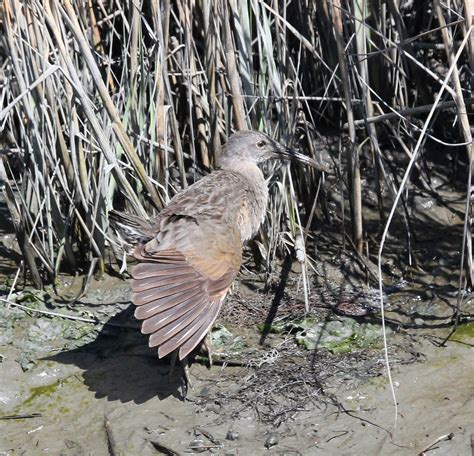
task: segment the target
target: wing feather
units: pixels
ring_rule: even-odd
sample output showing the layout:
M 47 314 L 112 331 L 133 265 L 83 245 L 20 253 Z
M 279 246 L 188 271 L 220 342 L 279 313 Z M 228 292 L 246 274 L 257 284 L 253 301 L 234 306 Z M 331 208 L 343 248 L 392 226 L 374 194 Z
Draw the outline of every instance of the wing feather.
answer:
M 203 299 L 188 312 L 164 327 L 161 330 L 154 333 L 150 336 L 150 346 L 161 346 L 168 342 L 170 346 L 185 333 L 197 323 L 207 311 L 208 305 Z M 178 349 L 180 345 L 177 343 L 171 351 Z M 161 357 L 165 355 L 160 355 Z
M 145 263 L 141 263 L 135 266 L 133 270 L 133 276 L 135 280 L 137 280 L 160 276 L 161 275 L 177 275 L 187 273 L 193 269 L 188 265 L 184 264 L 174 264 L 154 262 L 149 262 Z
M 171 307 L 148 318 L 143 322 L 142 329 L 142 333 L 147 334 L 152 334 L 160 330 L 165 326 L 176 321 L 181 317 L 191 311 L 195 313 L 199 310 L 197 306 L 203 306 L 205 302 L 201 294 L 198 293 L 183 301 L 178 305 Z
M 195 281 L 190 281 L 184 282 L 177 283 L 175 282 L 170 285 L 159 286 L 151 289 L 147 289 L 141 292 L 137 292 L 133 291 L 132 296 L 132 300 L 135 305 L 139 306 L 161 298 L 165 297 L 190 289 L 194 288 L 198 286 Z
M 132 270 L 132 301 L 136 306 L 135 315 L 137 319 L 142 320 L 142 332 L 149 335 L 149 347 L 158 347 L 158 357 L 162 357 L 178 349 L 180 359 L 188 355 L 205 336 L 216 319 L 225 296 L 240 267 L 242 246 L 239 232 L 228 227 L 218 227 L 211 221 L 200 220 L 198 224 L 193 217 L 166 217 L 162 216 L 161 230 L 155 238 L 144 244 L 137 246 L 133 254 L 140 263 Z
M 135 292 L 140 292 L 148 290 L 154 288 L 161 287 L 165 285 L 170 285 L 189 281 L 195 278 L 196 274 L 192 269 L 189 270 L 192 272 L 188 272 L 180 274 L 173 273 L 173 275 L 165 277 L 159 279 L 159 285 L 157 285 L 158 281 L 156 276 L 149 277 L 145 279 L 142 279 L 136 282 Z
M 211 307 L 209 302 L 203 309 L 203 310 L 198 317 L 193 319 L 192 323 L 186 326 L 179 332 L 169 339 L 164 343 L 160 345 L 158 353 L 160 358 L 172 352 L 172 351 L 179 350 L 181 346 L 201 328 L 203 324 L 206 320 Z M 182 359 L 185 358 L 179 352 L 179 358 Z M 196 344 L 202 340 L 202 336 Z M 203 337 L 206 335 L 204 333 Z
M 220 310 L 223 299 L 223 297 L 219 303 L 215 303 L 210 307 L 209 311 L 206 315 L 206 319 L 202 323 L 200 327 L 180 346 L 179 351 L 179 358 L 182 359 L 190 353 L 199 343 L 206 335 L 212 327 L 217 317 Z
M 176 293 L 175 295 L 167 296 L 151 302 L 147 304 L 142 306 L 138 306 L 135 311 L 135 318 L 142 320 L 147 320 L 152 317 L 170 308 L 173 308 L 180 304 L 196 297 L 197 296 L 202 294 L 202 291 L 198 288 L 194 288 L 186 291 L 182 293 Z

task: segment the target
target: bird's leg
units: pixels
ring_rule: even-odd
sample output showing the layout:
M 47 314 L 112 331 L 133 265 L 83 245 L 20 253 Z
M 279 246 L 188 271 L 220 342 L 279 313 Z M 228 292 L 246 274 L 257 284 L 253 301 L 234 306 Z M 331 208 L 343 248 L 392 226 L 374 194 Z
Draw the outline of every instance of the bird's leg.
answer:
M 168 376 L 169 381 L 171 382 L 172 377 L 174 373 L 174 371 L 176 364 L 177 359 L 178 351 L 174 351 L 171 353 L 170 364 L 170 370 Z
M 193 388 L 189 373 L 189 368 L 188 357 L 185 357 L 180 363 L 183 369 L 183 374 L 182 378 L 183 382 L 183 397 L 186 397 L 189 388 Z M 170 366 L 169 379 L 170 383 L 178 358 L 178 350 L 174 350 L 171 355 Z
M 192 382 L 190 378 L 190 373 L 189 368 L 188 357 L 186 356 L 181 362 L 183 369 L 184 390 L 185 392 L 184 396 L 186 396 L 189 388 L 193 389 L 193 385 Z
M 209 367 L 212 367 L 213 365 L 212 353 L 211 342 L 211 338 L 209 333 L 204 339 L 202 343 L 202 347 L 206 350 L 208 357 Z

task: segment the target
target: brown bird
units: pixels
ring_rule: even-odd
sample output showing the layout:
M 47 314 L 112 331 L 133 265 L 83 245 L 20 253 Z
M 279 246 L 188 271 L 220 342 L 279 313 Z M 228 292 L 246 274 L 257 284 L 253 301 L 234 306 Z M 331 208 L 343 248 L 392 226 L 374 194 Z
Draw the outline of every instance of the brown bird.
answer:
M 136 246 L 132 255 L 140 262 L 132 269 L 132 302 L 136 306 L 135 317 L 142 321 L 142 333 L 149 335 L 149 347 L 158 347 L 159 358 L 177 350 L 180 361 L 186 357 L 205 337 L 215 322 L 225 297 L 241 266 L 243 243 L 253 237 L 264 219 L 268 197 L 268 191 L 264 175 L 257 165 L 273 158 L 298 160 L 320 170 L 326 169 L 314 160 L 284 147 L 263 133 L 252 131 L 239 131 L 231 136 L 224 148 L 220 160 L 220 168 L 177 194 L 153 221 L 148 221 L 118 213 L 111 213 L 112 222 L 125 239 Z

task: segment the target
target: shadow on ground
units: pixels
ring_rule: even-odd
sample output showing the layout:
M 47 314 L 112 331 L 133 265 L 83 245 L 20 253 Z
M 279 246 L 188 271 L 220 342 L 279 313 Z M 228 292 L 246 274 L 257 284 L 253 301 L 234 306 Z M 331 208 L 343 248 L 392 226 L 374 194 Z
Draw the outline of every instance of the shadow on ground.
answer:
M 112 317 L 102 329 L 93 341 L 80 347 L 45 358 L 59 363 L 75 365 L 81 369 L 84 382 L 91 391 L 95 392 L 95 398 L 106 398 L 110 401 L 118 400 L 124 403 L 132 401 L 137 404 L 142 404 L 154 397 L 164 399 L 170 396 L 182 399 L 182 369 L 179 365 L 171 371 L 169 359 L 159 360 L 155 351 L 147 346 L 147 338 L 141 334 L 138 327 L 132 327 L 129 322 L 133 320 L 131 308 L 127 308 Z

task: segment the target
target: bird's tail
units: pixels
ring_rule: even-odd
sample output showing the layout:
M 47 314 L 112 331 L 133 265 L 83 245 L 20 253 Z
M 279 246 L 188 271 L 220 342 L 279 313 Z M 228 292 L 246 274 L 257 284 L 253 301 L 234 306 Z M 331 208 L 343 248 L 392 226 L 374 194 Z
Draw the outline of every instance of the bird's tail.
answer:
M 109 220 L 111 228 L 118 233 L 121 239 L 132 246 L 145 243 L 152 239 L 155 235 L 152 224 L 150 220 L 146 220 L 136 216 L 126 213 L 110 210 L 109 213 Z

